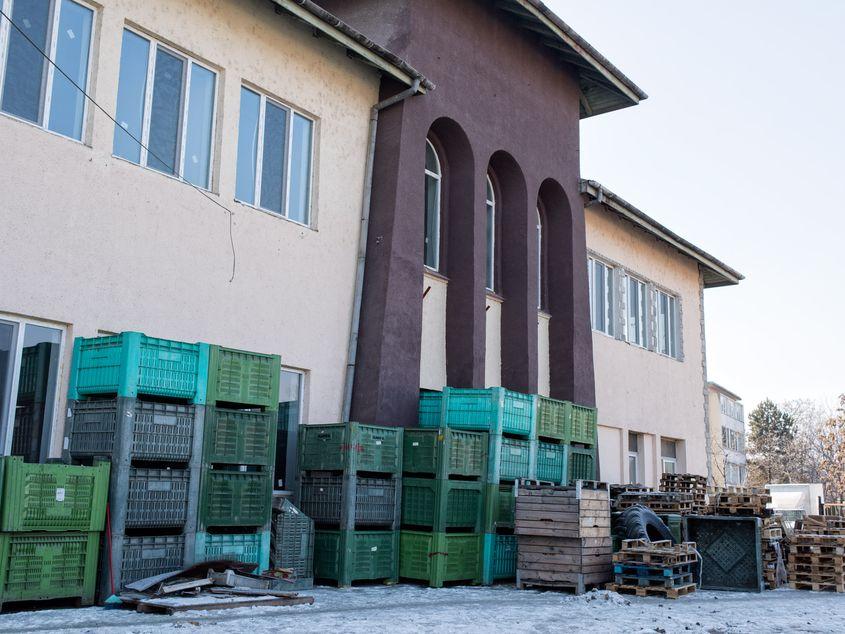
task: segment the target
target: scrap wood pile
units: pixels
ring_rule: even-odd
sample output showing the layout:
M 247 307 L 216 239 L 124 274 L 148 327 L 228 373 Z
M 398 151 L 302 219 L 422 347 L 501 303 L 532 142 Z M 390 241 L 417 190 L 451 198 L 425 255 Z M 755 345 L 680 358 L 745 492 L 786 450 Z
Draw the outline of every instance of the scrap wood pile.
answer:
M 270 570 L 261 575 L 248 573 L 255 565 L 223 560 L 204 562 L 185 569 L 146 578 L 127 585 L 119 597 L 124 606 L 133 607 L 139 612 L 172 614 L 190 610 L 209 610 L 259 606 L 286 606 L 306 604 L 313 604 L 314 598 L 285 590 L 285 585 L 290 583 L 291 571 L 283 570 Z
M 649 508 L 657 514 L 668 514 L 687 515 L 693 513 L 694 503 L 692 494 L 685 492 L 630 492 L 622 493 L 617 500 L 616 506 L 617 510 L 624 510 L 636 505 L 641 505 Z
M 796 530 L 790 541 L 787 566 L 790 587 L 794 589 L 821 591 L 845 592 L 845 518 L 834 516 L 826 516 L 812 515 L 796 523 Z
M 574 486 L 570 487 L 523 483 L 518 487 L 515 508 L 515 531 L 518 547 L 517 588 L 533 587 L 573 590 L 577 594 L 583 594 L 588 587 L 603 584 L 611 578 L 612 552 L 609 491 L 607 484 L 591 481 L 577 480 Z
M 663 492 L 688 493 L 692 498 L 692 514 L 698 514 L 705 510 L 707 503 L 707 478 L 704 476 L 686 473 L 680 474 L 662 473 L 659 490 Z
M 624 540 L 620 551 L 613 554 L 614 570 L 614 582 L 608 584 L 607 589 L 612 591 L 635 594 L 639 596 L 658 595 L 672 600 L 696 591 L 695 570 L 698 559 L 695 542 L 687 542 L 673 545 L 669 540 L 651 542 L 647 540 Z
M 766 588 L 772 590 L 784 585 L 787 579 L 786 564 L 786 552 L 787 536 L 780 516 L 773 516 L 764 519 L 761 534 L 761 547 L 763 562 L 763 572 Z
M 620 497 L 625 494 L 632 493 L 650 493 L 654 491 L 654 487 L 649 487 L 639 484 L 611 484 L 609 488 L 611 503 L 611 507 L 615 510 L 619 510 L 617 506 Z
M 741 487 L 728 487 L 714 490 L 709 497 L 708 514 L 717 515 L 730 515 L 745 516 L 768 517 L 772 511 L 766 507 L 772 500 L 770 493 L 765 489 L 761 488 Z

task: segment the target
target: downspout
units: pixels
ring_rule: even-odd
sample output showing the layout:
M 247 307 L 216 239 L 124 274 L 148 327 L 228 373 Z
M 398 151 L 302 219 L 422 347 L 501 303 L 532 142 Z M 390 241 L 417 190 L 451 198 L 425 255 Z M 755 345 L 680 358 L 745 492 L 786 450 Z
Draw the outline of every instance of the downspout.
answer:
M 417 94 L 419 90 L 421 81 L 417 77 L 411 87 L 374 105 L 371 110 L 370 117 L 368 146 L 365 167 L 365 179 L 362 204 L 362 210 L 358 249 L 353 305 L 348 346 L 342 412 L 342 422 L 349 421 L 357 357 L 357 348 L 359 332 L 368 236 L 373 178 L 374 160 L 379 113 L 382 110 Z

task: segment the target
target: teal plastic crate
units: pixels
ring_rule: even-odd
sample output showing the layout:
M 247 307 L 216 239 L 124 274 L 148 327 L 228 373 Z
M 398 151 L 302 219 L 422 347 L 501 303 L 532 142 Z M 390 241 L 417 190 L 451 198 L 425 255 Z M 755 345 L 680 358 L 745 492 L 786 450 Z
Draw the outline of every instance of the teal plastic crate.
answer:
M 438 397 L 432 395 L 437 393 L 423 393 L 425 401 L 420 402 L 420 427 L 427 428 L 445 427 L 477 431 L 484 431 L 494 434 L 509 434 L 530 437 L 534 434 L 536 418 L 536 396 L 518 393 L 499 387 L 482 389 L 454 388 L 446 387 Z M 433 415 L 434 402 L 437 397 L 440 401 L 440 416 L 439 420 Z
M 515 579 L 517 566 L 517 535 L 503 534 L 487 534 L 483 536 L 483 551 L 482 555 L 483 583 L 489 585 L 501 580 Z
M 199 562 L 215 560 L 233 560 L 245 563 L 256 563 L 256 569 L 252 572 L 262 572 L 270 568 L 270 555 L 271 535 L 269 530 L 250 533 L 209 533 L 204 531 L 196 533 L 195 550 L 195 561 Z
M 125 332 L 114 336 L 75 339 L 69 385 L 68 398 L 74 400 L 96 395 L 113 394 L 124 397 L 135 397 L 139 394 L 191 400 L 195 403 L 205 403 L 206 397 L 209 346 L 202 343 L 187 343 L 150 337 L 138 332 Z
M 596 480 L 596 450 L 594 446 L 589 448 L 574 446 L 570 446 L 569 451 L 569 474 L 570 484 L 576 480 Z
M 442 397 L 442 392 L 421 390 L 418 408 L 418 416 L 419 426 L 425 428 L 436 428 L 440 426 L 440 416 Z
M 490 434 L 488 456 L 488 482 L 495 483 L 505 480 L 510 480 L 534 478 L 534 474 L 531 471 L 531 449 L 532 441 Z
M 567 484 L 568 476 L 568 462 L 569 446 L 565 444 L 555 444 L 543 442 L 539 442 L 537 451 L 536 478 L 543 481 L 550 481 L 556 484 Z

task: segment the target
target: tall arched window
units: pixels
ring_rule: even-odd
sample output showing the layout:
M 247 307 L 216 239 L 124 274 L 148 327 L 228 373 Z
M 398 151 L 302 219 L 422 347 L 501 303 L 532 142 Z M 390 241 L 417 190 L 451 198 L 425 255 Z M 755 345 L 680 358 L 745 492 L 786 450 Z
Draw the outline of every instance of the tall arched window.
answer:
M 486 242 L 487 246 L 486 261 L 486 288 L 491 291 L 495 291 L 495 261 L 496 205 L 495 194 L 491 178 L 488 173 L 486 180 L 486 204 L 487 226 Z
M 425 191 L 425 228 L 424 265 L 437 271 L 439 264 L 440 221 L 441 209 L 441 186 L 442 174 L 440 161 L 436 151 L 430 140 L 426 139 Z
M 538 256 L 537 261 L 537 281 L 538 287 L 537 306 L 538 310 L 543 309 L 543 240 L 542 217 L 538 206 L 536 211 L 537 217 L 536 234 L 537 244 L 537 252 Z

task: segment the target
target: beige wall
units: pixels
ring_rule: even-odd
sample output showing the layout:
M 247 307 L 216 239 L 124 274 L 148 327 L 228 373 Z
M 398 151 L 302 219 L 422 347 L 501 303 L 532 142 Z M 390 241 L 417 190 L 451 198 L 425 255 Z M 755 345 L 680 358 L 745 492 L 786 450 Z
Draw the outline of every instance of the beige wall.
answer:
M 745 426 L 743 421 L 739 421 L 721 411 L 720 392 L 711 386 L 708 393 L 708 410 L 711 446 L 711 469 L 714 486 L 721 487 L 727 485 L 726 478 L 729 463 L 738 467 L 745 467 L 747 463 L 746 452 L 724 447 L 722 441 L 722 426 L 726 427 L 736 432 L 745 434 Z
M 440 390 L 447 385 L 446 334 L 446 314 L 448 283 L 446 279 L 437 274 L 426 271 L 423 276 L 423 307 L 420 372 L 420 387 L 424 389 Z
M 601 207 L 591 206 L 586 209 L 587 244 L 589 250 L 609 263 L 624 267 L 639 277 L 677 295 L 680 299 L 682 361 L 673 359 L 597 332 L 593 333 L 596 394 L 598 411 L 601 479 L 608 481 L 627 481 L 628 430 L 644 434 L 640 458 L 640 479 L 649 485 L 657 485 L 661 473 L 660 452 L 660 437 L 684 441 L 678 444 L 678 470 L 707 475 L 707 467 L 702 360 L 702 336 L 699 271 L 696 264 Z
M 485 387 L 496 387 L 501 386 L 501 326 L 502 300 L 488 294 L 486 298 L 486 329 L 485 334 L 486 338 L 485 355 Z
M 549 345 L 549 325 L 551 316 L 548 313 L 540 311 L 538 317 L 538 394 L 549 397 L 550 393 L 550 365 L 549 354 L 550 350 Z
M 212 197 L 233 211 L 230 228 L 237 262 L 233 281 L 229 214 L 177 180 L 111 156 L 113 123 L 90 107 L 85 144 L 71 141 L 0 114 L 0 145 L 3 149 L 0 213 L 0 312 L 20 314 L 66 325 L 67 337 L 96 335 L 100 331 L 140 330 L 159 337 L 208 342 L 281 354 L 284 364 L 307 370 L 307 422 L 339 420 L 359 227 L 369 109 L 378 99 L 378 74 L 284 15 L 276 15 L 268 1 L 101 0 L 94 36 L 91 94 L 109 113 L 115 111 L 122 29 L 127 22 L 204 61 L 219 73 Z M 247 81 L 316 118 L 313 208 L 313 229 L 234 202 L 240 82 Z M 66 346 L 60 393 L 65 398 L 70 345 Z M 58 453 L 62 423 L 54 426 L 53 454 Z

